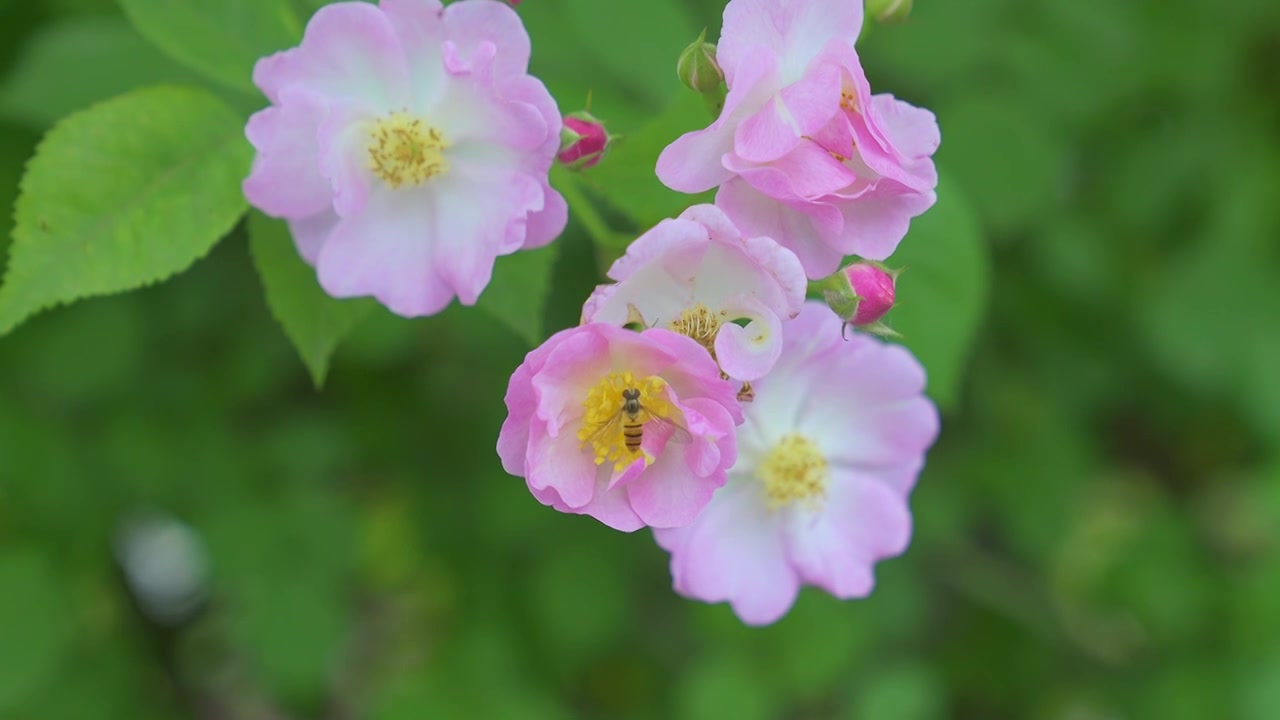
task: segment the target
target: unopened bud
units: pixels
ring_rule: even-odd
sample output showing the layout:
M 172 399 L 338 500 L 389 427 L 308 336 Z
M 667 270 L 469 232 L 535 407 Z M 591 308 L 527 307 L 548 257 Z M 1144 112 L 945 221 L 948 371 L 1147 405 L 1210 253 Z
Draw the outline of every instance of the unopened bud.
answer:
M 867 332 L 884 336 L 893 336 L 897 334 L 880 322 L 893 306 L 895 301 L 895 281 L 900 270 L 889 270 L 879 263 L 861 261 L 843 268 L 834 274 L 815 283 L 828 305 L 847 324 Z
M 910 14 L 913 4 L 913 0 L 866 0 L 865 7 L 867 15 L 882 23 L 904 22 Z
M 591 167 L 598 163 L 605 153 L 612 138 L 607 132 L 602 122 L 587 112 L 579 112 L 565 116 L 561 136 L 561 148 L 557 157 L 561 163 L 573 169 L 579 169 Z
M 868 325 L 879 321 L 893 307 L 895 299 L 895 282 L 893 276 L 877 265 L 868 263 L 857 263 L 844 268 L 841 272 L 847 280 L 857 301 L 854 315 L 846 320 L 855 326 Z
M 716 45 L 707 41 L 705 28 L 697 39 L 680 53 L 677 65 L 677 75 L 685 86 L 701 94 L 713 93 L 719 90 L 724 81 L 724 74 L 716 58 Z

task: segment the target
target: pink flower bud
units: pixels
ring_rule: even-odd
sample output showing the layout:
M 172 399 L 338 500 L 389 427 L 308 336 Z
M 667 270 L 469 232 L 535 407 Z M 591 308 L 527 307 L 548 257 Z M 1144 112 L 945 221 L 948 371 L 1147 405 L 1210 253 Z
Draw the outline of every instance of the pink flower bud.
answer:
M 856 327 L 871 324 L 879 321 L 893 307 L 895 299 L 895 290 L 894 277 L 879 266 L 868 263 L 856 263 L 841 270 L 858 301 L 853 316 L 846 320 Z
M 574 169 L 591 167 L 598 163 L 605 153 L 611 139 L 601 121 L 584 112 L 565 115 L 561 146 L 558 159 L 561 163 Z

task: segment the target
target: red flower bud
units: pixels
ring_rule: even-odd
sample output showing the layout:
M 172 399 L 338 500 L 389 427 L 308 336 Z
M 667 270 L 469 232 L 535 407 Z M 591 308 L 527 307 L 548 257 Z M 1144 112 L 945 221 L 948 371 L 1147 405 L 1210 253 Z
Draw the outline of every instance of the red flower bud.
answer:
M 606 151 L 611 139 L 603 125 L 600 121 L 587 113 L 582 112 L 569 115 L 564 118 L 561 147 L 558 157 L 559 162 L 574 169 L 591 167 L 598 163 Z
M 848 281 L 853 293 L 858 299 L 853 317 L 846 320 L 856 327 L 878 322 L 893 306 L 895 299 L 895 290 L 894 277 L 877 265 L 866 263 L 856 263 L 845 268 L 841 271 Z

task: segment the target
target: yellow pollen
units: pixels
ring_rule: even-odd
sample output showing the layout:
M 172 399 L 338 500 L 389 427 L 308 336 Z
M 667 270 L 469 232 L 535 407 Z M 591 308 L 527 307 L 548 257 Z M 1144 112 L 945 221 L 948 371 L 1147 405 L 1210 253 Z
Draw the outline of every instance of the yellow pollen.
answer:
M 584 448 L 590 446 L 596 465 L 613 463 L 615 471 L 619 471 L 631 463 L 642 452 L 638 448 L 634 451 L 627 447 L 624 432 L 626 426 L 642 426 L 654 417 L 665 420 L 672 415 L 673 409 L 665 394 L 666 382 L 655 375 L 637 379 L 632 373 L 611 372 L 590 390 L 583 404 L 585 411 L 578 437 Z M 626 411 L 623 392 L 627 390 L 638 390 L 640 411 L 634 417 Z M 652 462 L 653 458 L 646 456 L 646 463 Z
M 816 510 L 824 497 L 830 477 L 827 461 L 813 441 L 801 435 L 791 434 L 782 437 L 760 464 L 756 472 L 758 478 L 763 484 L 769 507 L 775 509 L 797 502 L 803 502 L 808 509 Z
M 701 345 L 715 358 L 715 352 L 714 348 L 716 336 L 722 324 L 721 318 L 713 311 L 701 303 L 697 303 L 693 307 L 681 311 L 680 317 L 669 324 L 669 329 L 675 332 L 689 337 Z M 720 316 L 727 316 L 727 313 L 721 312 Z
M 373 173 L 392 188 L 397 189 L 404 185 L 416 186 L 435 176 L 443 174 L 450 169 L 442 151 L 449 146 L 443 141 L 439 130 L 404 112 L 394 112 L 374 123 L 369 136 L 369 166 Z
M 858 98 L 853 92 L 843 91 L 841 95 L 840 107 L 844 110 L 850 112 L 858 112 Z

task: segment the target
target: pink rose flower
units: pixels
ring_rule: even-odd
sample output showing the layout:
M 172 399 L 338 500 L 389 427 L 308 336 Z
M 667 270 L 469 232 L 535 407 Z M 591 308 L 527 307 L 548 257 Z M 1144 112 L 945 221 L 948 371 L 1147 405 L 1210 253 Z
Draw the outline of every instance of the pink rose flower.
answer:
M 853 46 L 863 22 L 862 2 L 843 0 L 732 0 L 725 9 L 718 56 L 729 90 L 722 113 L 710 127 L 684 135 L 664 150 L 657 164 L 657 176 L 672 189 L 693 194 L 719 186 L 716 202 L 746 236 L 769 236 L 797 253 L 809 277 L 823 277 L 835 271 L 846 254 L 880 261 L 890 255 L 907 232 L 910 219 L 934 204 L 937 174 L 931 157 L 941 141 L 934 114 L 883 94 L 873 96 Z
M 583 319 L 620 325 L 636 319 L 650 326 L 664 327 L 691 337 L 708 350 L 728 376 L 739 381 L 751 381 L 766 375 L 782 350 L 782 322 L 799 312 L 805 301 L 806 277 L 794 254 L 767 237 L 743 238 L 721 210 L 708 204 L 688 208 L 678 219 L 666 219 L 632 243 L 624 256 L 614 263 L 607 275 L 618 284 L 600 286 L 584 306 Z
M 739 461 L 703 513 L 690 526 L 655 530 L 656 539 L 670 554 L 675 591 L 694 599 L 728 603 L 746 624 L 770 624 L 788 612 L 802 584 L 815 585 L 842 599 L 867 596 L 873 587 L 872 567 L 877 560 L 904 552 L 912 530 L 907 498 L 940 427 L 936 408 L 923 394 L 925 371 L 905 349 L 856 333 L 846 341 L 840 339 L 841 322 L 827 306 L 810 302 L 784 330 L 785 348 L 774 370 L 757 384 L 757 399 L 747 407 L 739 435 Z
M 316 268 L 321 286 L 334 297 L 374 296 L 395 313 L 412 317 L 439 312 L 455 298 L 472 305 L 490 280 L 495 257 L 549 243 L 568 222 L 565 201 L 548 185 L 548 172 L 558 148 L 562 117 L 543 83 L 527 74 L 531 42 L 517 14 L 507 5 L 489 0 L 462 0 L 444 8 L 438 0 L 384 0 L 378 5 L 349 1 L 325 6 L 310 19 L 301 46 L 259 60 L 253 78 L 272 104 L 250 118 L 245 132 L 258 153 L 243 189 L 250 202 L 269 215 L 288 219 L 299 253 Z
M 541 502 L 563 512 L 589 515 L 618 530 L 632 531 L 644 526 L 671 527 L 691 522 L 723 483 L 736 459 L 735 426 L 743 418 L 733 390 L 704 349 L 691 339 L 661 328 L 635 332 L 603 323 L 590 323 L 559 332 L 529 354 L 511 378 L 505 399 L 509 414 L 500 432 L 497 448 L 506 472 L 525 478 L 530 491 Z

